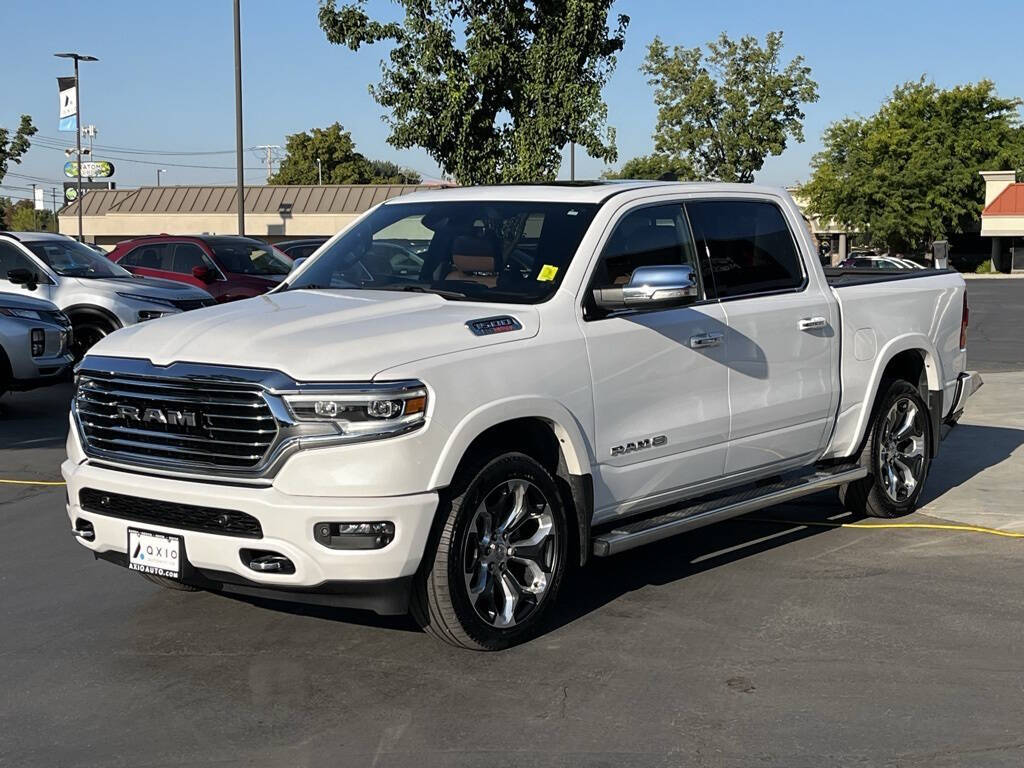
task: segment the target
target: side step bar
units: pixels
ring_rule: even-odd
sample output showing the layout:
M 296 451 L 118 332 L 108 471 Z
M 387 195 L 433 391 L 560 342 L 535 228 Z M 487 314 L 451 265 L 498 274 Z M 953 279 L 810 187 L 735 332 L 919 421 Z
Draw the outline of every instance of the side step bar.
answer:
M 614 529 L 594 534 L 592 553 L 599 557 L 609 556 L 720 520 L 744 514 L 864 478 L 868 473 L 866 468 L 852 463 L 819 468 L 796 475 L 790 474 L 771 484 L 752 484 L 687 501 L 664 512 L 615 525 Z

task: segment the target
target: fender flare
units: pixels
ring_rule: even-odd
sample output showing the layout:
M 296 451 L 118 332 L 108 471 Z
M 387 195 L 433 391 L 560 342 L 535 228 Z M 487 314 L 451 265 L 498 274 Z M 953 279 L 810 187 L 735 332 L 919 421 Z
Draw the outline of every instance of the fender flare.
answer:
M 865 438 L 870 420 L 878 397 L 884 371 L 895 357 L 902 352 L 915 351 L 922 353 L 928 391 L 944 392 L 944 383 L 940 360 L 930 339 L 922 333 L 910 333 L 891 339 L 879 352 L 876 357 L 876 362 L 871 374 L 852 443 L 853 447 L 861 446 Z M 929 400 L 925 393 L 926 402 Z
M 452 430 L 432 473 L 429 488 L 434 489 L 446 487 L 450 484 L 458 467 L 471 443 L 487 429 L 509 421 L 521 418 L 536 418 L 548 423 L 558 440 L 560 449 L 566 468 L 570 475 L 580 476 L 589 474 L 591 467 L 590 453 L 582 430 L 577 420 L 563 405 L 546 398 L 530 396 L 521 396 L 493 401 L 480 406 L 465 416 Z

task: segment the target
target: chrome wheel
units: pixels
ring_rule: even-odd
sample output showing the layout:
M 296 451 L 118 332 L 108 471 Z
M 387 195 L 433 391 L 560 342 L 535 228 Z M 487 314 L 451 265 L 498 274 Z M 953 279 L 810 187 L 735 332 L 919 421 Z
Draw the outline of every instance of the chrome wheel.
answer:
M 882 488 L 891 501 L 902 504 L 912 496 L 924 476 L 926 459 L 925 454 L 925 415 L 910 397 L 904 396 L 894 401 L 887 412 L 881 426 L 879 442 L 879 455 L 878 466 Z
M 539 488 L 527 480 L 515 479 L 501 483 L 483 497 L 470 522 L 463 549 L 461 561 L 466 590 L 475 612 L 484 622 L 497 629 L 507 629 L 523 622 L 537 610 L 547 593 L 558 564 L 558 533 L 548 500 Z

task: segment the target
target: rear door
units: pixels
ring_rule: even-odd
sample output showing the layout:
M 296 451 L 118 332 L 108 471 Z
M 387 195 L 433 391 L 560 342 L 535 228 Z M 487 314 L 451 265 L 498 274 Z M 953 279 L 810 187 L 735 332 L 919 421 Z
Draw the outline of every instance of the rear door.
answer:
M 724 309 L 728 327 L 727 362 L 731 426 L 725 470 L 726 475 L 798 464 L 822 450 L 829 434 L 838 392 L 838 362 L 834 307 L 817 280 L 810 280 L 801 257 L 793 228 L 782 208 L 770 199 L 732 199 L 690 201 L 686 206 L 698 242 L 710 261 L 715 293 Z
M 697 253 L 681 202 L 640 205 L 623 211 L 600 255 L 584 298 L 582 327 L 590 362 L 595 410 L 595 448 L 598 466 L 595 475 L 595 520 L 668 502 L 684 488 L 723 476 L 729 427 L 726 328 L 724 314 L 717 300 L 702 300 L 692 305 L 648 311 L 603 312 L 592 305 L 592 289 L 622 285 L 636 267 L 687 264 L 699 272 Z

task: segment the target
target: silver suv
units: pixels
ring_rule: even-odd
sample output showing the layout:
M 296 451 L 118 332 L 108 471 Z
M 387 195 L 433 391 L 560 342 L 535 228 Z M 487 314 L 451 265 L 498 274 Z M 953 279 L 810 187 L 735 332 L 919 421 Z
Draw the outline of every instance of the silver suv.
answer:
M 69 317 L 74 329 L 72 351 L 76 359 L 80 359 L 95 342 L 117 329 L 146 320 L 214 304 L 213 296 L 200 288 L 162 279 L 137 277 L 85 245 L 67 236 L 53 233 L 16 233 L 0 232 L 0 292 L 33 291 L 37 297 L 52 302 Z
M 7 391 L 23 391 L 57 382 L 72 363 L 70 351 L 71 326 L 67 317 L 49 302 L 18 294 L 0 293 L 0 396 Z

